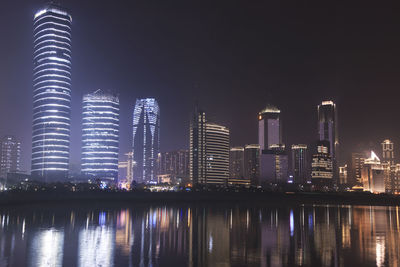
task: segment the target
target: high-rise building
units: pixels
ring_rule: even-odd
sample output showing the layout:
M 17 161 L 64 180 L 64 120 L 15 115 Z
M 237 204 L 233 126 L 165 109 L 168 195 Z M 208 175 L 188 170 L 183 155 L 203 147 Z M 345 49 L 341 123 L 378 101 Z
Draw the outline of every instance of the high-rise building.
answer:
M 273 146 L 280 145 L 282 144 L 282 127 L 280 117 L 280 111 L 276 106 L 268 105 L 265 109 L 259 112 L 258 119 L 258 136 L 259 144 L 262 150 L 270 149 L 272 145 Z
M 87 94 L 83 98 L 83 109 L 82 132 L 82 151 L 81 170 L 83 175 L 106 182 L 111 183 L 117 182 L 118 174 L 119 139 L 119 100 L 117 96 L 112 94 L 106 93 L 98 89 L 95 93 Z
M 0 178 L 5 178 L 7 177 L 7 173 L 20 171 L 20 160 L 21 146 L 20 142 L 16 140 L 17 139 L 13 136 L 6 136 L 2 138 L 1 143 L 0 166 Z
M 230 150 L 230 178 L 243 178 L 244 176 L 244 147 L 232 147 Z
M 386 139 L 381 143 L 382 147 L 382 161 L 385 162 L 392 164 L 396 163 L 395 162 L 394 153 L 394 145 L 392 141 L 388 139 Z
M 159 153 L 158 166 L 158 175 L 170 175 L 171 181 L 187 181 L 189 177 L 189 150 L 179 150 L 177 151 L 165 152 Z
M 71 30 L 72 18 L 66 10 L 53 4 L 49 4 L 37 12 L 34 16 L 34 74 L 33 81 L 34 85 L 33 114 L 32 157 L 32 162 L 31 171 L 33 176 L 40 177 L 46 181 L 63 180 L 68 176 L 69 164 L 70 128 L 71 93 Z
M 332 160 L 333 168 L 333 177 L 335 180 L 338 179 L 338 167 L 337 163 L 338 159 L 339 137 L 338 132 L 338 123 L 336 103 L 335 105 L 333 101 L 323 101 L 318 107 L 318 135 L 320 141 L 329 141 L 329 152 Z
M 133 115 L 133 150 L 134 160 L 136 163 L 133 174 L 135 182 L 142 183 L 157 182 L 157 159 L 160 147 L 160 109 L 157 101 L 153 98 L 146 98 L 142 99 L 137 99 L 135 105 Z
M 229 148 L 230 136 L 229 129 L 223 126 L 213 123 L 206 122 L 206 116 L 204 111 L 196 110 L 190 125 L 190 178 L 193 184 L 210 185 L 208 184 L 226 185 L 229 177 L 229 156 L 230 146 Z
M 189 171 L 190 180 L 195 184 L 206 184 L 206 115 L 204 111 L 196 109 L 192 119 L 190 123 L 190 139 L 189 150 L 190 160 Z
M 365 159 L 367 158 L 365 154 L 366 153 L 353 152 L 355 153 L 351 153 L 351 159 L 349 171 L 349 176 L 348 178 L 350 183 L 354 185 L 360 186 L 362 183 L 361 176 L 361 172 L 363 168 Z
M 273 146 L 266 150 L 261 150 L 260 163 L 260 181 L 270 183 L 288 183 L 288 156 L 283 145 L 274 147 Z
M 308 170 L 307 149 L 307 145 L 301 144 L 297 144 L 299 145 L 292 145 L 291 150 L 292 148 L 292 167 L 294 182 L 297 183 L 306 183 L 308 178 Z
M 388 180 L 390 175 L 390 169 L 388 163 L 382 163 L 375 153 L 371 150 L 371 156 L 365 160 L 363 168 L 361 174 L 362 183 L 364 191 L 368 191 L 376 193 L 382 193 L 386 192 L 386 188 L 385 184 Z
M 229 129 L 224 126 L 219 125 L 214 123 L 206 123 L 206 184 L 216 184 L 225 185 L 229 177 L 229 166 L 230 134 Z
M 252 185 L 259 185 L 260 180 L 260 145 L 256 144 L 250 144 L 245 146 L 244 153 L 244 170 L 245 178 L 249 179 Z
M 330 152 L 330 141 L 317 141 L 317 153 L 312 156 L 312 174 L 311 172 L 312 183 L 316 185 L 327 186 L 331 186 L 333 181 L 332 182 L 333 174 L 333 167 L 332 160 Z

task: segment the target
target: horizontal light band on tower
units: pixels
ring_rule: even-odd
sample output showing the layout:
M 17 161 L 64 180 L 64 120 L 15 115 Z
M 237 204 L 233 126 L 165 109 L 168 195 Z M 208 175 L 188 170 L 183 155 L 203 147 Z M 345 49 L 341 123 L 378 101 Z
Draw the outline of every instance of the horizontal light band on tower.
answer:
M 119 133 L 119 100 L 117 96 L 97 90 L 94 93 L 85 95 L 83 99 L 82 140 L 82 155 L 81 159 L 82 173 L 87 176 L 93 178 L 112 182 L 116 181 L 118 172 Z

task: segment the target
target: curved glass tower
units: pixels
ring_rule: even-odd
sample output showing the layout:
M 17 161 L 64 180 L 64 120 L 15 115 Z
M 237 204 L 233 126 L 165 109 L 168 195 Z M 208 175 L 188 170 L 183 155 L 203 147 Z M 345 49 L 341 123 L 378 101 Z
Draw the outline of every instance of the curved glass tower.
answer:
M 160 137 L 159 133 L 160 129 L 160 110 L 156 99 L 152 98 L 146 98 L 144 99 L 137 99 L 135 104 L 133 116 L 133 148 L 134 160 L 136 163 L 133 174 L 134 176 L 134 180 L 140 183 L 156 182 L 157 179 L 156 174 L 156 160 L 159 152 L 160 142 Z
M 83 97 L 83 110 L 82 133 L 82 174 L 94 179 L 98 179 L 102 181 L 112 183 L 117 181 L 118 175 L 119 132 L 119 100 L 117 96 L 98 90 L 91 94 L 88 94 Z
M 34 74 L 33 125 L 32 148 L 32 163 L 31 172 L 34 177 L 41 177 L 46 182 L 64 179 L 68 176 L 69 162 L 70 130 L 71 88 L 71 28 L 72 18 L 64 9 L 51 3 L 34 15 Z

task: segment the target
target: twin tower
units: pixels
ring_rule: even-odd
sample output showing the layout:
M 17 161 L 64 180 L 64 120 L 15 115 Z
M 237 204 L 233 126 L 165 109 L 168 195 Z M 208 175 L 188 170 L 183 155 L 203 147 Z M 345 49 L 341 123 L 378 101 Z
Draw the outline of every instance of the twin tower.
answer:
M 71 110 L 71 70 L 72 66 L 71 37 L 72 18 L 66 10 L 57 5 L 49 4 L 35 14 L 34 19 L 34 40 L 33 115 L 32 158 L 31 173 L 33 177 L 47 182 L 62 181 L 68 177 L 70 152 Z M 119 120 L 120 112 L 118 96 L 98 90 L 83 97 L 81 172 L 84 178 L 97 179 L 107 182 L 116 182 L 118 175 L 119 137 Z M 134 161 L 136 161 L 135 180 L 140 181 L 151 181 L 155 179 L 155 163 L 159 150 L 159 135 L 160 113 L 157 101 L 153 98 L 137 99 L 133 116 L 133 147 Z

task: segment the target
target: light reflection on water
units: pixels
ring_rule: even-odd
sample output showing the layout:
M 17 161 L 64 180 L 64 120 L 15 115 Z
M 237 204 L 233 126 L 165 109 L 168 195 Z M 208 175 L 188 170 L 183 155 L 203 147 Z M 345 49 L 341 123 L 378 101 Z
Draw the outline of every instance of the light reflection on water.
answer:
M 140 205 L 123 208 L 110 206 L 106 208 L 65 207 L 49 208 L 21 207 L 8 210 L 0 210 L 0 266 L 190 266 L 355 266 L 399 266 L 400 243 L 399 207 L 338 206 L 302 206 L 258 207 L 242 205 L 156 205 L 148 206 Z

